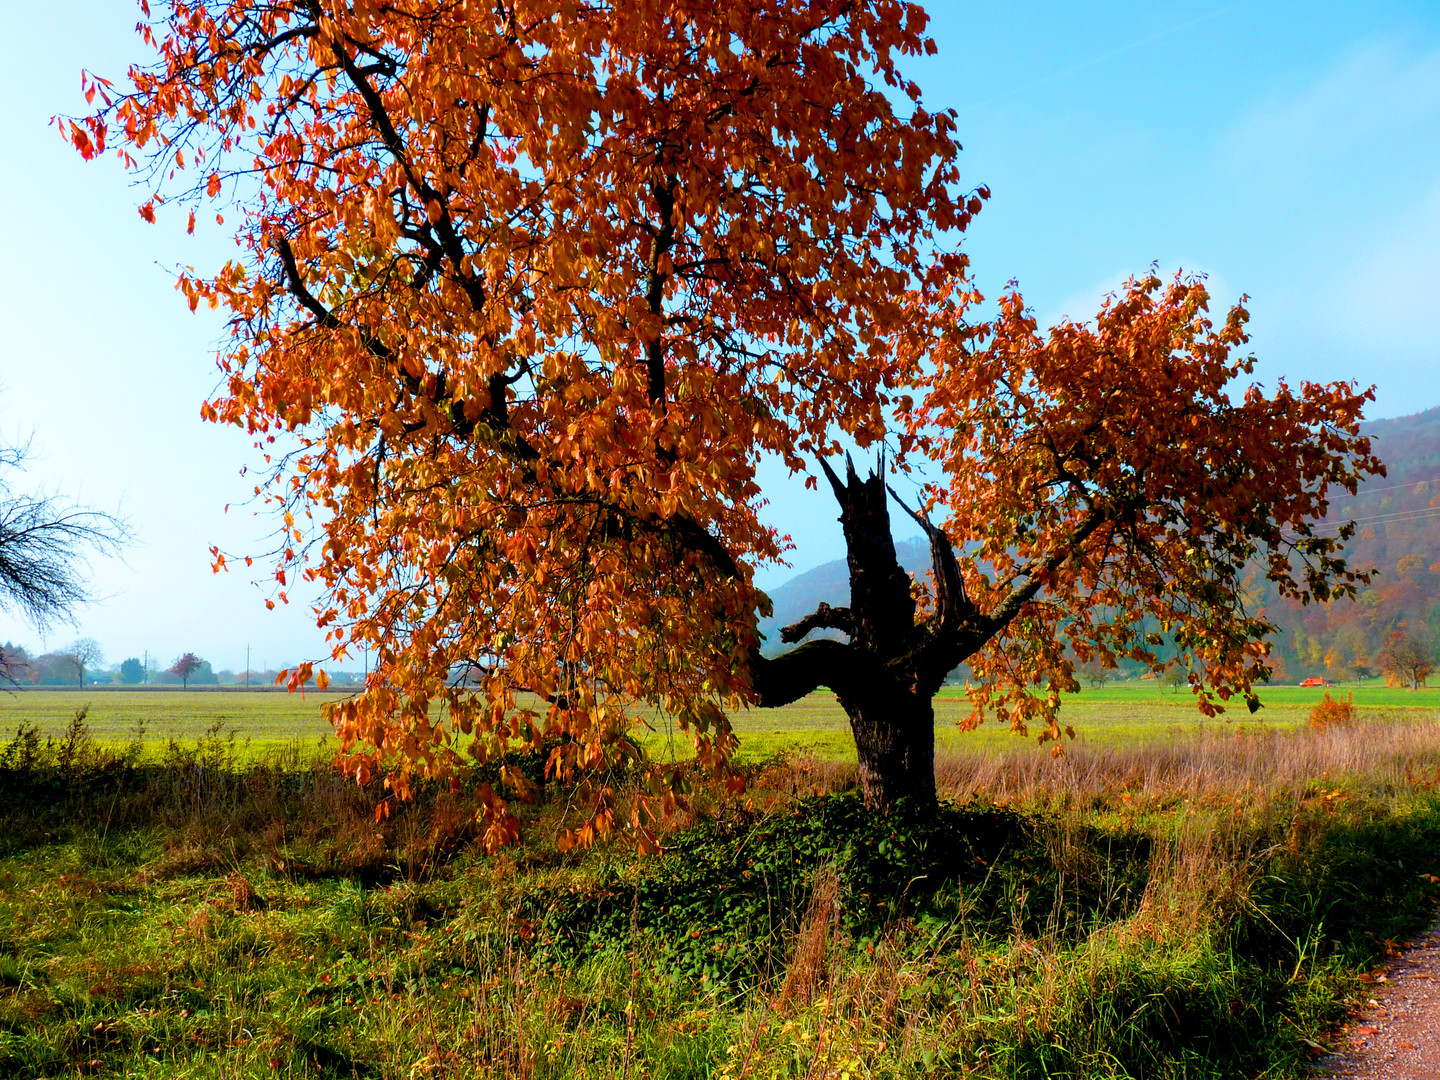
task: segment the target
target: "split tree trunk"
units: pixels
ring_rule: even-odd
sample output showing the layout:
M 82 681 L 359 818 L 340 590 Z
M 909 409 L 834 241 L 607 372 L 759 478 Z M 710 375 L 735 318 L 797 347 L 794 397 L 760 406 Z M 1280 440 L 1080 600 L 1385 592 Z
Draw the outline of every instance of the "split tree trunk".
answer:
M 755 656 L 753 678 L 759 705 L 771 707 L 793 702 L 821 685 L 833 690 L 849 717 L 857 748 L 861 786 L 867 805 L 889 812 L 903 799 L 923 811 L 935 805 L 933 696 L 949 672 L 995 633 L 995 620 L 979 612 L 968 600 L 949 539 L 920 514 L 909 512 L 929 536 L 936 588 L 936 611 L 919 622 L 909 576 L 899 565 L 891 535 L 886 490 L 881 471 L 861 480 L 848 458 L 844 483 L 822 459 L 821 465 L 840 504 L 851 587 L 850 605 L 841 609 L 822 603 L 812 615 L 782 630 L 782 640 L 794 644 L 818 627 L 843 630 L 849 641 L 811 640 L 774 659 Z

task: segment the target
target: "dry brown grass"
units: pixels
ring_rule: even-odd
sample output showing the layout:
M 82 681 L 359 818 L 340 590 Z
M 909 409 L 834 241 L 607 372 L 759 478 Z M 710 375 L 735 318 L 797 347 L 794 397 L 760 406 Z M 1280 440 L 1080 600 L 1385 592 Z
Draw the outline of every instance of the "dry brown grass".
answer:
M 778 1009 L 783 1010 L 795 1001 L 809 1006 L 829 976 L 828 958 L 835 945 L 836 930 L 840 916 L 840 882 L 834 868 L 827 866 L 818 871 L 804 921 L 798 934 L 778 999 Z
M 1247 733 L 1203 732 L 1163 745 L 1074 749 L 1059 759 L 1029 748 L 988 755 L 953 754 L 937 758 L 937 784 L 942 794 L 961 800 L 979 795 L 1001 803 L 1109 800 L 1123 794 L 1150 799 L 1224 796 L 1236 801 L 1259 795 L 1303 797 L 1313 782 L 1359 776 L 1370 786 L 1414 786 L 1416 776 L 1440 767 L 1440 720 L 1367 720 L 1288 732 Z

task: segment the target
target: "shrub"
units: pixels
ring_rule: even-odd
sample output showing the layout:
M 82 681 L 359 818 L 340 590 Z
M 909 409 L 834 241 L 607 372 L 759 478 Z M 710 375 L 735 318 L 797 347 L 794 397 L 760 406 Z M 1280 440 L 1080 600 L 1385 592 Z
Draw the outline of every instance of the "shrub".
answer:
M 1323 729 L 1339 724 L 1349 724 L 1355 720 L 1355 708 L 1353 704 L 1353 691 L 1349 693 L 1344 701 L 1333 699 L 1327 689 L 1322 699 L 1312 710 L 1309 719 L 1309 725 L 1316 729 Z

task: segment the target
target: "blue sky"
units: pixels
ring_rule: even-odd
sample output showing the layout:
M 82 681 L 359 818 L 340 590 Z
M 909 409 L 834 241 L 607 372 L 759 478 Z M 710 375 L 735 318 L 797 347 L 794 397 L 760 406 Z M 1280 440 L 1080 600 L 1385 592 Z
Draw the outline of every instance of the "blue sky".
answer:
M 956 109 L 967 184 L 988 184 L 995 194 L 965 239 L 981 289 L 992 297 L 1013 277 L 1044 321 L 1091 316 L 1101 296 L 1150 264 L 1206 272 L 1219 304 L 1248 292 L 1260 381 L 1354 379 L 1377 385 L 1376 417 L 1405 415 L 1440 403 L 1440 6 L 1430 2 L 1311 3 L 1245 2 L 933 4 L 938 55 L 911 66 L 929 107 Z M 242 667 L 248 642 L 256 665 L 319 656 L 323 649 L 303 607 L 267 613 L 262 589 L 237 572 L 216 579 L 209 571 L 208 546 L 262 552 L 268 523 L 245 506 L 247 440 L 199 421 L 199 403 L 214 388 L 218 318 L 190 313 L 172 287 L 175 265 L 215 266 L 229 249 L 214 231 L 187 238 L 178 219 L 147 227 L 135 212 L 136 195 L 112 160 L 85 166 L 46 125 L 54 113 L 83 111 L 78 74 L 83 66 L 114 79 L 141 51 L 132 31 L 138 13 L 126 0 L 61 0 L 47 5 L 11 5 L 6 23 L 18 47 L 0 73 L 0 141 L 9 157 L 0 182 L 11 221 L 0 265 L 0 432 L 11 440 L 33 434 L 30 486 L 125 514 L 138 538 L 123 559 L 94 563 L 95 601 L 47 636 L 0 612 L 0 639 L 54 647 L 83 634 L 98 639 L 111 663 L 147 650 L 165 661 L 192 649 L 221 667 Z M 771 520 L 796 540 L 792 567 L 763 574 L 769 585 L 843 553 L 832 505 L 777 472 L 767 475 Z

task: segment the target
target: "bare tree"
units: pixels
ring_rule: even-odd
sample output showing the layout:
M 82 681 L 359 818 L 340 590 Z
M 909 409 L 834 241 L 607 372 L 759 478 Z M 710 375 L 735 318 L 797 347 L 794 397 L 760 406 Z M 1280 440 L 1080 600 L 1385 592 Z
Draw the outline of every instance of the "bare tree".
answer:
M 39 496 L 15 491 L 10 478 L 23 469 L 29 446 L 0 446 L 0 609 L 16 608 L 34 625 L 41 628 L 55 621 L 68 619 L 73 608 L 90 598 L 81 562 L 86 552 L 114 553 L 130 539 L 126 523 L 109 514 L 75 505 L 53 496 Z
M 83 681 L 86 668 L 94 668 L 103 662 L 103 653 L 99 644 L 92 638 L 79 638 L 65 650 L 65 654 L 72 658 L 77 668 L 77 683 L 83 687 Z

